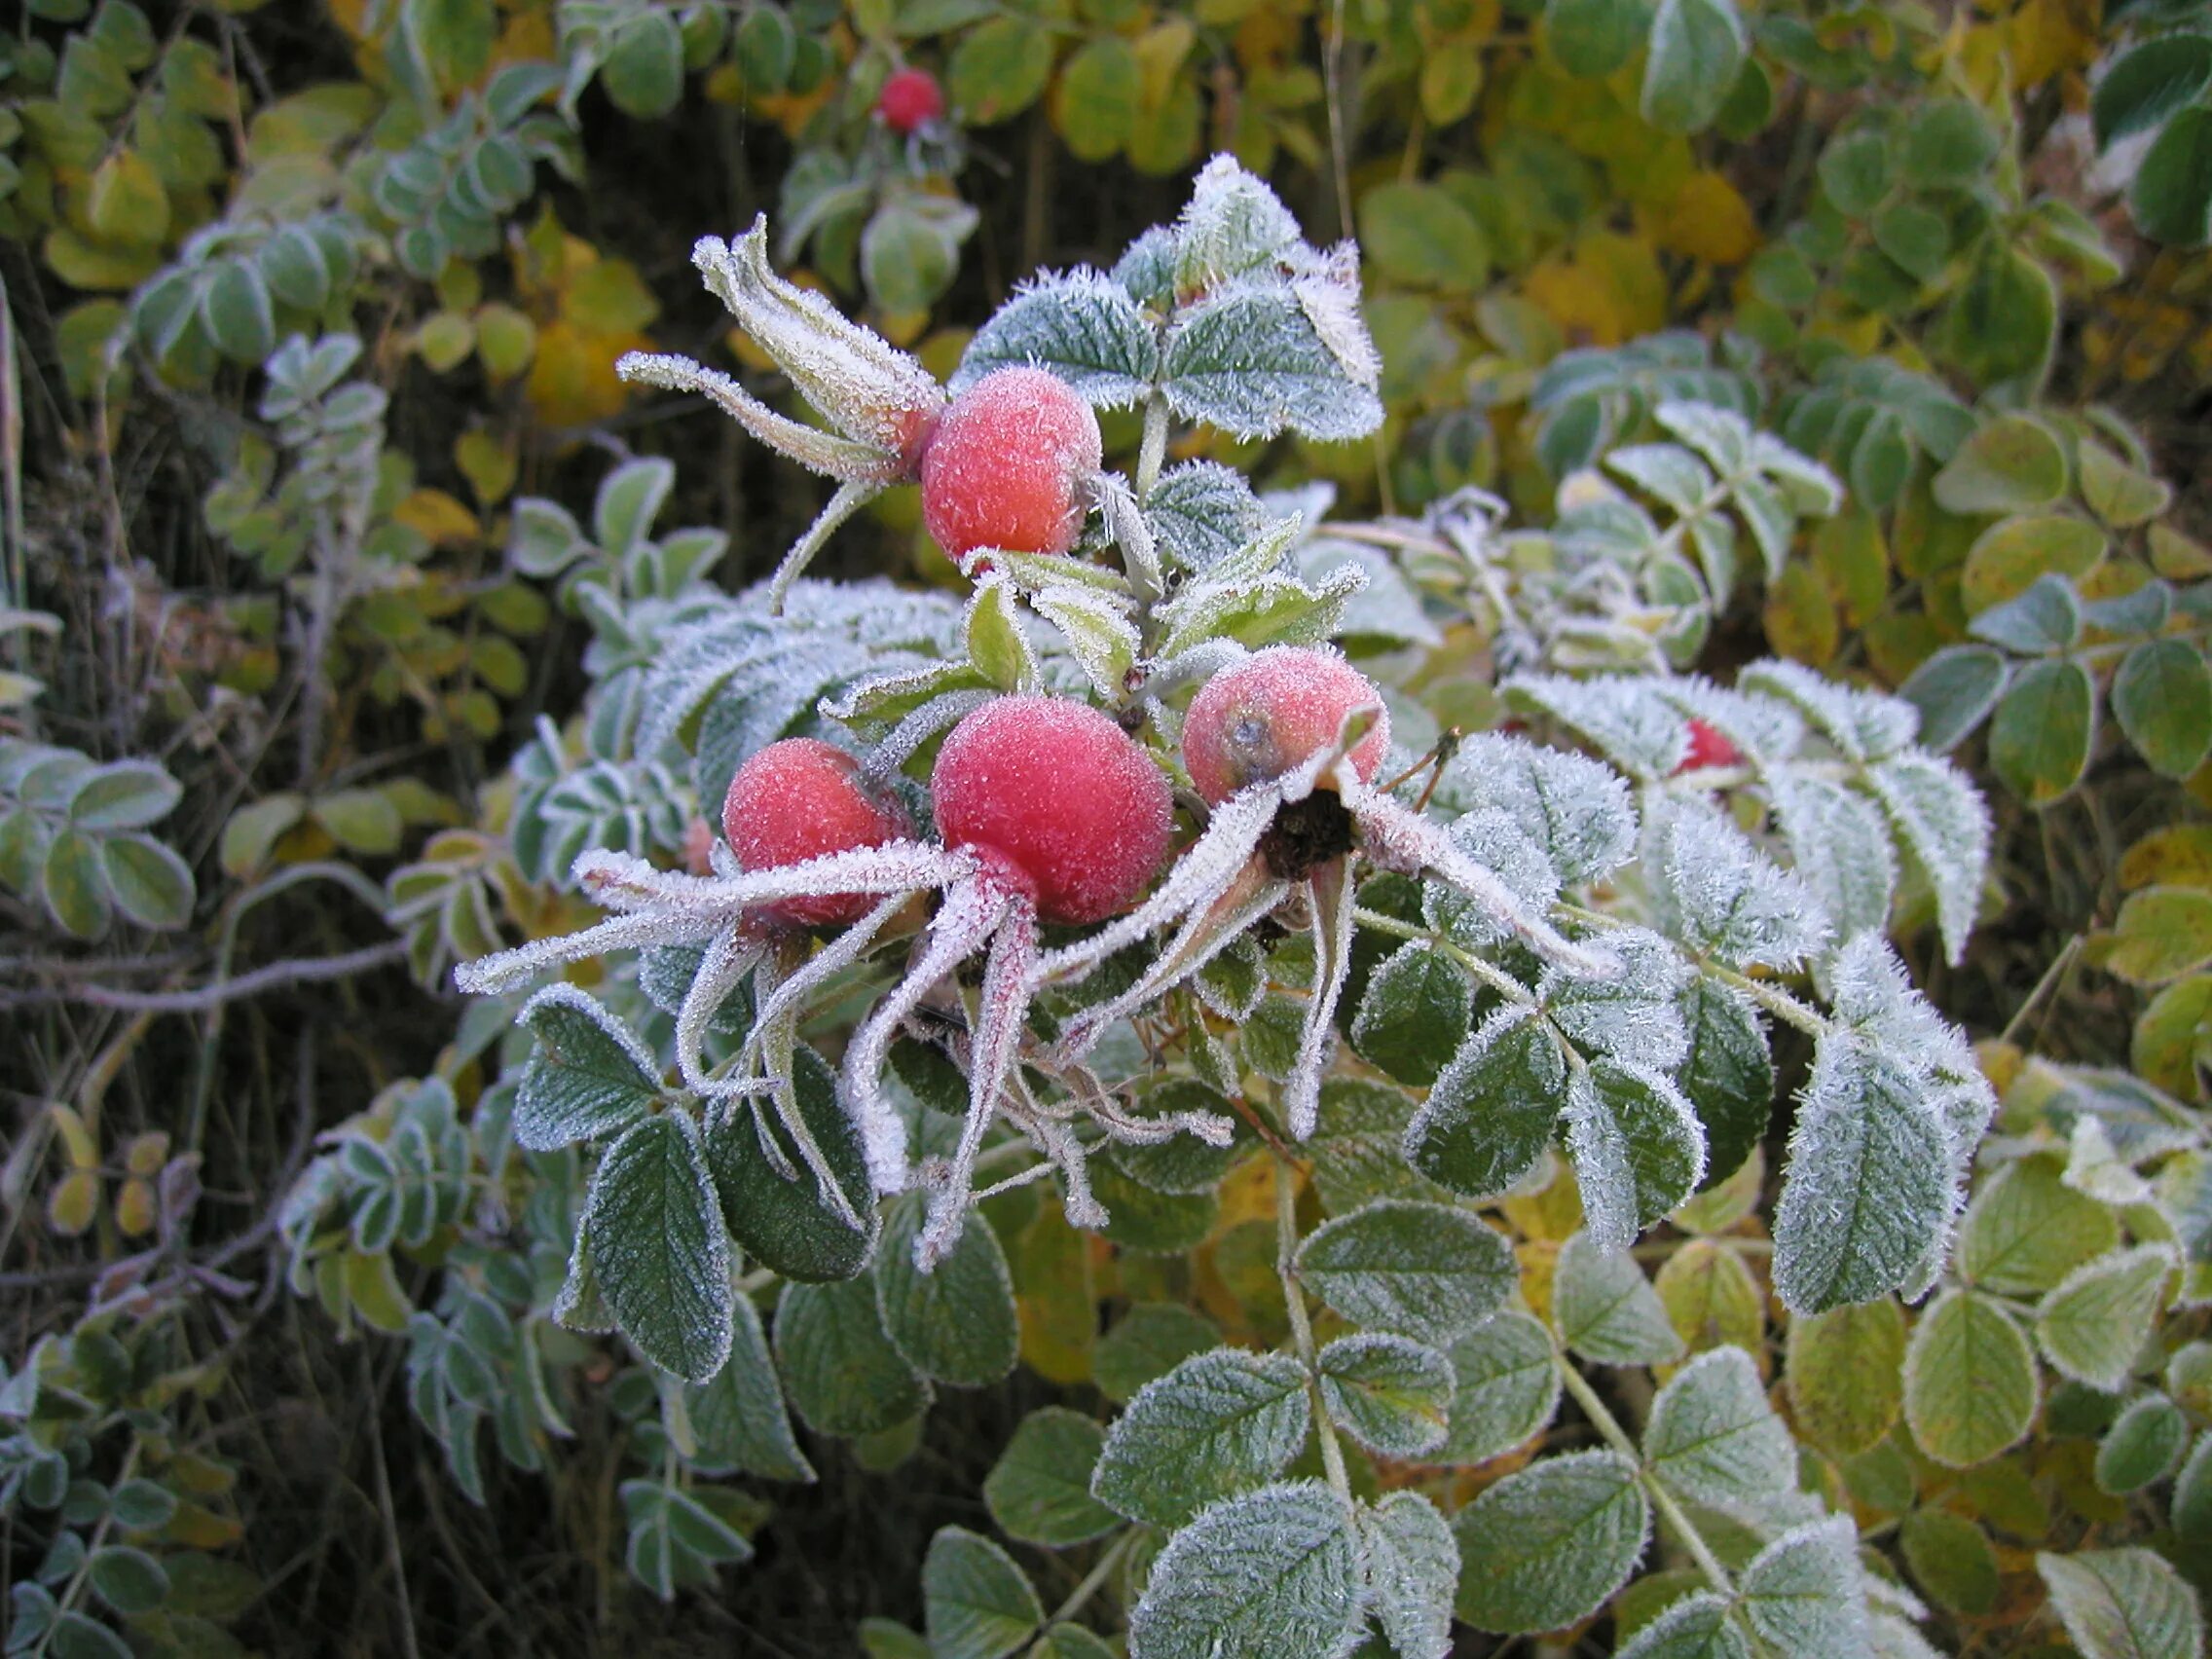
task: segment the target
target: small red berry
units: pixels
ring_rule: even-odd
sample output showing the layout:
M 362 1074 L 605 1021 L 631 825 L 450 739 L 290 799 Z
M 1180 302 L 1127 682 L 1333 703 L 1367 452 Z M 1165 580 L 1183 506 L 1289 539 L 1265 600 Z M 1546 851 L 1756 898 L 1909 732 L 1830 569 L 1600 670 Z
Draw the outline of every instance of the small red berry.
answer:
M 694 817 L 686 825 L 682 850 L 684 866 L 687 871 L 695 876 L 706 877 L 713 873 L 711 852 L 715 831 L 704 818 Z
M 910 134 L 925 125 L 939 120 L 945 112 L 942 92 L 936 78 L 925 70 L 909 67 L 898 70 L 887 79 L 880 92 L 877 108 L 889 129 L 901 134 Z
M 874 796 L 863 787 L 855 758 L 830 744 L 807 737 L 775 742 L 749 757 L 734 775 L 722 809 L 723 830 L 742 866 L 749 870 L 786 866 L 826 854 L 883 844 L 908 832 L 906 815 L 892 801 Z M 863 895 L 831 895 L 785 900 L 761 908 L 762 919 L 801 927 L 846 924 L 861 918 L 877 900 Z
M 1245 788 L 1291 771 L 1337 738 L 1346 716 L 1361 706 L 1382 707 L 1376 685 L 1337 654 L 1306 647 L 1278 646 L 1266 649 L 1211 678 L 1193 700 L 1183 727 L 1183 756 L 1193 783 L 1209 804 L 1217 805 Z M 1371 780 L 1388 749 L 1389 731 L 1386 710 L 1349 753 L 1360 781 Z
M 1743 759 L 1742 754 L 1730 740 L 1708 721 L 1694 718 L 1689 720 L 1689 741 L 1684 759 L 1676 770 L 1676 775 L 1706 768 L 1735 765 Z
M 1085 519 L 1084 485 L 1101 469 L 1103 440 L 1090 407 L 1054 375 L 1037 368 L 1006 368 L 982 378 L 955 398 L 940 419 L 921 460 L 924 521 L 940 547 L 956 559 L 977 548 L 1061 555 L 1074 546 Z
M 946 845 L 975 852 L 1034 899 L 1040 918 L 1055 924 L 1095 922 L 1126 909 L 1139 898 L 1169 854 L 1173 807 L 1167 782 L 1150 756 L 1108 716 L 1079 701 L 1036 695 L 998 697 L 962 719 L 940 748 L 930 784 L 940 831 Z

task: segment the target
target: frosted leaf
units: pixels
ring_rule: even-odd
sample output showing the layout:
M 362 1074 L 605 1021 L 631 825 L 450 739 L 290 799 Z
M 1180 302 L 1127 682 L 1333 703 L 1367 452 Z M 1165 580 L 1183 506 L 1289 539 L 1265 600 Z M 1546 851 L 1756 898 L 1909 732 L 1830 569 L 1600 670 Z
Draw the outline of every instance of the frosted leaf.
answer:
M 1372 970 L 1349 1033 L 1360 1055 L 1401 1081 L 1418 1086 L 1433 1082 L 1470 1028 L 1473 986 L 1466 972 L 1444 951 L 1422 940 L 1403 943 Z
M 550 1151 L 580 1141 L 610 1135 L 652 1111 L 662 1101 L 660 1063 L 622 1021 L 580 987 L 558 981 L 535 994 L 518 1014 L 516 1023 L 533 1034 L 535 1044 L 517 1089 L 512 1122 L 515 1141 L 529 1151 Z
M 1457 1615 L 1478 1629 L 1508 1634 L 1534 1634 L 1560 1629 L 1596 1613 L 1625 1583 L 1643 1551 L 1649 1530 L 1649 1509 L 1633 1460 L 1612 1450 L 1541 1458 L 1489 1487 L 1453 1523 L 1463 1562 L 1479 1564 L 1480 1571 L 1463 1571 L 1456 1603 Z
M 1142 594 L 1155 597 L 1164 591 L 1159 548 L 1149 522 L 1127 481 L 1118 473 L 1105 472 L 1094 478 L 1091 490 L 1109 540 L 1123 551 L 1123 562 L 1131 584 Z M 1108 695 L 1119 698 L 1124 688 L 1117 684 Z
M 1292 258 L 1292 288 L 1308 321 L 1352 383 L 1369 393 L 1379 389 L 1382 361 L 1362 314 L 1359 252 L 1356 242 L 1344 241 L 1319 254 Z
M 932 1536 L 921 1574 L 929 1652 L 965 1659 L 1003 1659 L 1027 1641 L 1045 1620 L 1044 1610 L 1026 1575 L 1001 1546 L 987 1538 L 956 1526 L 944 1526 Z
M 1555 1269 L 1552 1319 L 1564 1346 L 1593 1362 L 1610 1365 L 1650 1365 L 1670 1363 L 1681 1357 L 1682 1343 L 1657 1294 L 1632 1256 L 1603 1249 L 1584 1232 L 1577 1232 L 1562 1246 Z
M 1001 694 L 994 689 L 972 687 L 933 695 L 905 716 L 872 745 L 861 768 L 863 780 L 874 789 L 888 788 L 908 760 L 930 740 Z
M 1325 1345 L 1315 1359 L 1322 1399 L 1331 1419 L 1356 1442 L 1382 1456 L 1409 1457 L 1434 1449 L 1444 1438 L 1455 1379 L 1448 1359 L 1431 1346 L 1395 1334 L 1367 1332 L 1339 1338 Z
M 1429 1456 L 1432 1462 L 1462 1465 L 1483 1462 L 1527 1442 L 1552 1421 L 1562 1389 L 1551 1337 L 1542 1324 L 1528 1313 L 1506 1309 L 1462 1337 L 1449 1350 L 1456 1380 L 1446 1442 Z
M 1783 771 L 1769 776 L 1766 783 L 1796 874 L 1819 899 L 1834 938 L 1845 939 L 1868 930 L 1879 932 L 1886 926 L 1898 873 L 1890 837 L 1879 809 L 1863 796 L 1827 778 Z
M 1769 1544 L 1744 1568 L 1739 1581 L 1739 1606 L 1755 1635 L 1777 1650 L 1803 1659 L 1861 1659 L 1866 1648 L 1857 1532 L 1849 1518 L 1833 1517 L 1794 1530 Z
M 1018 1326 L 1011 1270 L 989 1221 L 979 1216 L 931 1255 L 926 1249 L 925 1198 L 909 1192 L 890 1201 L 884 1219 L 883 1239 L 871 1266 L 878 1309 L 886 1336 L 908 1363 L 933 1382 L 973 1388 L 998 1382 L 1012 1372 L 1017 1356 Z
M 1696 513 L 1715 483 L 1711 468 L 1689 450 L 1677 444 L 1622 445 L 1607 452 L 1602 461 L 1604 468 L 1683 515 Z
M 1140 307 L 1164 313 L 1174 302 L 1177 235 L 1170 227 L 1157 226 L 1145 230 L 1129 244 L 1109 275 Z
M 1570 1068 L 1564 1118 L 1567 1143 L 1584 1208 L 1588 1237 L 1599 1250 L 1625 1251 L 1642 1229 L 1669 1213 L 1696 1190 L 1704 1174 L 1706 1147 L 1703 1129 L 1690 1106 L 1671 1081 L 1659 1073 L 1603 1058 L 1586 1068 Z
M 706 396 L 759 441 L 811 469 L 848 484 L 880 488 L 898 479 L 904 467 L 896 454 L 818 430 L 781 415 L 752 396 L 733 377 L 674 353 L 631 351 L 617 359 L 616 374 L 625 381 Z
M 1165 561 L 1198 573 L 1252 540 L 1267 525 L 1269 514 L 1240 473 L 1218 462 L 1193 460 L 1166 470 L 1143 504 Z
M 1195 177 L 1192 196 L 1175 226 L 1175 286 L 1185 294 L 1199 294 L 1226 279 L 1275 265 L 1300 240 L 1300 226 L 1271 188 L 1226 153 L 1214 156 Z
M 1434 799 L 1441 807 L 1468 814 L 1487 807 L 1505 812 L 1543 848 L 1564 883 L 1578 884 L 1597 880 L 1635 855 L 1637 821 L 1628 783 L 1599 760 L 1510 737 L 1487 734 L 1466 739 L 1443 769 Z
M 1318 1481 L 1274 1486 L 1216 1504 L 1169 1539 L 1153 1566 L 1144 1595 L 1129 1620 L 1129 1659 L 1335 1659 L 1355 1642 L 1364 1619 L 1358 1542 L 1348 1505 Z
M 2043 1297 L 2037 1308 L 2035 1336 L 2043 1355 L 2060 1374 L 2111 1394 L 2124 1387 L 2136 1357 L 2150 1335 L 2169 1278 L 2181 1263 L 2173 1245 L 2162 1242 L 2111 1251 L 2074 1269 Z
M 1956 967 L 1963 959 L 1968 939 L 1975 920 L 1991 847 L 1992 828 L 1986 804 L 1968 777 L 1947 762 L 1913 749 L 1869 768 L 1865 778 L 1935 896 L 1947 960 Z
M 1869 1615 L 1866 1633 L 1869 1659 L 1943 1659 L 1943 1655 L 1905 1621 L 1894 1614 L 1874 1609 Z
M 1159 645 L 1159 656 L 1171 659 L 1211 641 L 1227 638 L 1254 649 L 1273 645 L 1312 645 L 1336 635 L 1345 607 L 1364 583 L 1364 573 L 1355 567 L 1340 567 L 1316 584 L 1284 573 L 1231 577 L 1226 573 L 1237 556 L 1234 556 L 1156 612 L 1169 630 Z
M 1206 423 L 1236 438 L 1266 438 L 1287 429 L 1324 442 L 1364 436 L 1382 423 L 1382 407 L 1372 384 L 1364 384 L 1338 354 L 1345 341 L 1324 336 L 1292 287 L 1269 276 L 1229 281 L 1178 313 L 1167 337 L 1161 389 L 1174 413 L 1183 419 Z M 1324 315 L 1334 330 L 1339 319 Z
M 1523 820 L 1495 808 L 1479 808 L 1454 820 L 1446 833 L 1471 863 L 1492 872 L 1514 896 L 1525 914 L 1542 915 L 1559 897 L 1559 877 L 1543 848 L 1526 832 Z M 1451 888 L 1430 883 L 1422 891 L 1424 919 L 1464 948 L 1485 952 L 1515 937 L 1511 924 L 1492 917 L 1482 905 Z
M 1769 766 L 1796 756 L 1806 731 L 1804 719 L 1791 704 L 1770 697 L 1755 696 L 1718 686 L 1699 676 L 1656 682 L 1660 693 L 1684 716 L 1705 721 L 1755 763 Z
M 1547 970 L 1536 991 L 1552 1022 L 1577 1048 L 1633 1065 L 1668 1072 L 1682 1063 L 1688 1041 L 1678 1007 L 1678 995 L 1690 972 L 1674 945 L 1659 936 L 1641 928 L 1622 928 L 1603 936 L 1615 971 L 1604 976 L 1582 975 L 1564 963 Z
M 1362 850 L 1380 868 L 1405 874 L 1426 872 L 1449 884 L 1552 962 L 1598 977 L 1619 971 L 1607 949 L 1572 942 L 1526 905 L 1495 873 L 1466 855 L 1440 825 L 1371 787 L 1340 775 L 1339 793 L 1360 831 Z
M 1656 807 L 1647 827 L 1651 842 L 1645 860 L 1664 925 L 1693 952 L 1739 971 L 1756 965 L 1790 971 L 1820 950 L 1827 936 L 1826 922 L 1816 898 L 1798 878 L 1773 866 L 1720 811 L 1701 800 L 1676 799 Z
M 1977 1080 L 1982 1075 L 1966 1032 L 1946 1020 L 1912 984 L 1909 974 L 1887 940 L 1878 934 L 1862 934 L 1847 941 L 1838 953 L 1833 968 L 1831 1002 L 1835 1017 L 1887 1049 L 1899 1060 L 1951 1081 Z
M 905 453 L 919 424 L 944 407 L 944 391 L 919 361 L 840 313 L 826 297 L 779 278 L 768 265 L 765 215 L 732 244 L 705 237 L 694 245 L 692 260 L 710 290 L 723 303 L 744 332 L 782 368 L 808 402 L 844 435 L 895 456 Z
M 1460 1567 L 1458 1547 L 1445 1519 L 1425 1496 L 1412 1491 L 1396 1491 L 1358 1510 L 1357 1521 L 1366 1551 L 1364 1567 L 1370 1614 L 1398 1659 L 1445 1659 L 1451 1648 L 1452 1604 Z
M 1144 400 L 1157 372 L 1159 348 L 1155 332 L 1124 286 L 1096 272 L 1081 268 L 1067 273 L 1048 274 L 1022 283 L 975 334 L 948 387 L 956 396 L 983 377 L 1003 368 L 1026 366 L 1047 368 L 1095 408 L 1124 408 Z
M 1288 1465 L 1306 1440 L 1311 1420 L 1304 1370 L 1286 1354 L 1254 1354 L 1225 1346 L 1190 1357 L 1140 1388 L 1112 1425 L 1091 1476 L 1090 1491 L 1097 1499 L 1130 1519 L 1172 1529 L 1212 1500 L 1260 1485 Z
M 1764 693 L 1792 703 L 1849 760 L 1863 761 L 1883 759 L 1907 748 L 1918 731 L 1917 708 L 1902 699 L 1840 684 L 1802 665 L 1779 659 L 1766 659 L 1746 668 L 1738 675 L 1738 689 Z
M 2104 1203 L 2121 1206 L 2155 1201 L 2156 1188 L 2120 1156 L 2102 1120 L 2084 1115 L 2074 1121 L 2069 1138 L 2067 1164 L 2062 1178 L 2065 1186 Z
M 1752 1659 L 1752 1650 L 1729 1616 L 1729 1603 L 1710 1591 L 1698 1591 L 1674 1603 L 1639 1630 L 1634 1639 L 1618 1649 L 1617 1659 Z
M 638 1122 L 608 1149 L 594 1175 L 582 1221 L 599 1288 L 627 1338 L 654 1364 L 689 1382 L 704 1382 L 721 1368 L 733 1341 L 729 1245 L 714 1186 L 702 1154 L 697 1126 L 686 1112 L 671 1112 Z
M 733 927 L 716 936 L 707 945 L 678 1012 L 675 1045 L 679 1074 L 686 1088 L 709 1093 L 717 1087 L 707 1076 L 701 1046 L 729 995 L 761 963 L 765 950 L 760 937 L 751 930 Z
M 2064 1555 L 2039 1551 L 2035 1563 L 2069 1637 L 2087 1659 L 2201 1659 L 2204 1641 L 2201 1609 L 2196 1592 L 2164 1559 L 2147 1548 L 2129 1547 Z
M 1641 780 L 1667 777 L 1680 765 L 1687 753 L 1688 735 L 1685 723 L 1646 681 L 1622 677 L 1601 677 L 1585 681 L 1544 676 L 1515 676 L 1502 688 L 1516 705 L 1539 709 L 1566 724 L 1599 748 L 1606 757 Z
M 1751 1358 L 1741 1348 L 1725 1346 L 1698 1355 L 1660 1389 L 1641 1440 L 1647 1467 L 1682 1496 L 1710 1507 L 1748 1502 L 1787 1493 L 1796 1484 L 1796 1448 L 1788 1426 L 1775 1415 Z
M 1337 629 L 1340 637 L 1376 639 L 1399 645 L 1438 647 L 1444 643 L 1443 633 L 1423 608 L 1419 595 L 1393 559 L 1382 549 L 1322 535 L 1306 541 L 1296 552 L 1297 568 L 1303 579 L 1317 586 L 1327 583 L 1333 572 L 1347 566 L 1360 571 L 1363 584 L 1346 606 Z
M 1409 1165 L 1453 1191 L 1474 1198 L 1505 1192 L 1535 1166 L 1552 1141 L 1555 1123 L 1566 1102 L 1566 1064 L 1556 1036 L 1529 1004 L 1507 1003 L 1486 1018 L 1443 1070 L 1404 1132 L 1403 1153 Z
M 1324 1224 L 1303 1241 L 1295 1261 L 1299 1280 L 1343 1317 L 1364 1328 L 1398 1333 L 1434 1345 L 1447 1344 L 1498 1309 L 1515 1284 L 1512 1254 L 1503 1237 L 1467 1211 L 1441 1204 L 1384 1198 Z
M 1923 1080 L 1863 1037 L 1836 1031 L 1820 1040 L 1790 1137 L 1788 1167 L 1775 1220 L 1774 1286 L 1787 1307 L 1796 1312 L 1818 1312 L 1847 1303 L 1869 1301 L 1907 1282 L 1930 1249 L 1946 1232 L 1955 1201 L 1951 1150 Z

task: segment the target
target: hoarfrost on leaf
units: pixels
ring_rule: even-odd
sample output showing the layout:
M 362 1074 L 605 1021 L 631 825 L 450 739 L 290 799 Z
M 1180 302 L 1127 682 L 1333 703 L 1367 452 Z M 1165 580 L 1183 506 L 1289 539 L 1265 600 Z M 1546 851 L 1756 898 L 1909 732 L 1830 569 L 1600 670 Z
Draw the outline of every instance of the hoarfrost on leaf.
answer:
M 1460 1566 L 1458 1548 L 1446 1520 L 1426 1497 L 1415 1492 L 1398 1490 L 1358 1511 L 1369 1609 L 1385 1641 L 1400 1659 L 1442 1659 L 1449 1652 L 1454 1595 Z
M 1704 801 L 1675 799 L 1658 807 L 1647 827 L 1647 863 L 1665 927 L 1693 951 L 1737 971 L 1756 966 L 1791 971 L 1819 951 L 1828 933 L 1818 900 L 1798 877 L 1776 866 L 1719 811 Z
M 1796 1449 L 1788 1429 L 1768 1404 L 1765 1389 L 1749 1355 L 1741 1347 L 1723 1346 L 1699 1355 L 1668 1381 L 1657 1396 L 1642 1438 L 1643 1456 L 1655 1475 L 1690 1501 L 1714 1506 L 1751 1502 L 1789 1492 L 1796 1478 Z
M 1354 1641 L 1364 1618 L 1359 1542 L 1348 1504 L 1317 1481 L 1275 1485 L 1216 1503 L 1168 1539 L 1158 1558 L 1129 1628 L 1130 1659 L 1337 1659 Z
M 1437 806 L 1466 814 L 1488 808 L 1504 813 L 1542 848 L 1562 882 L 1572 885 L 1599 880 L 1635 855 L 1638 821 L 1627 782 L 1601 761 L 1512 737 L 1485 734 L 1465 740 L 1444 768 L 1434 796 Z
M 1092 1495 L 1120 1513 L 1157 1526 L 1175 1527 L 1206 1502 L 1266 1482 L 1290 1462 L 1308 1436 L 1311 1416 L 1303 1369 L 1285 1354 L 1255 1355 L 1230 1347 L 1195 1355 L 1140 1388 L 1111 1428 L 1091 1478 Z
M 1110 409 L 1131 406 L 1147 397 L 1158 371 L 1159 348 L 1156 331 L 1124 286 L 1099 273 L 1079 269 L 1042 276 L 1021 284 L 975 334 L 948 387 L 956 395 L 990 373 L 1008 367 L 1041 367 L 1053 373 L 1095 408 Z

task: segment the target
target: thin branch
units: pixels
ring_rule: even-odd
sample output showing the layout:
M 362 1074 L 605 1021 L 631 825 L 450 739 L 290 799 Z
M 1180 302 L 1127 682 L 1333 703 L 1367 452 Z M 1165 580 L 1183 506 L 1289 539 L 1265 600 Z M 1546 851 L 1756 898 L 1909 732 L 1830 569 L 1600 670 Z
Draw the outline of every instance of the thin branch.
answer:
M 335 956 L 280 960 L 233 978 L 220 979 L 201 987 L 160 992 L 141 992 L 96 983 L 0 991 L 0 1006 L 69 1002 L 131 1012 L 160 1013 L 200 1013 L 265 992 L 298 984 L 345 978 L 398 963 L 405 958 L 408 946 L 404 940 L 393 940 Z

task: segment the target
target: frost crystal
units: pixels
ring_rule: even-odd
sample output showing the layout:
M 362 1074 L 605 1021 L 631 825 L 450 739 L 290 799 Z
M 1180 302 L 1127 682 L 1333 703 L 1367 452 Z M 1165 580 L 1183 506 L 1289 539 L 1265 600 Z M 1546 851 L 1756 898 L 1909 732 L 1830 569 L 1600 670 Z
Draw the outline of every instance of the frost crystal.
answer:
M 1444 769 L 1436 793 L 1437 802 L 1466 813 L 1489 807 L 1509 815 L 1544 849 L 1563 883 L 1577 884 L 1598 880 L 1633 856 L 1638 824 L 1628 784 L 1601 761 L 1510 737 L 1483 734 L 1465 741 Z
M 1819 903 L 1801 880 L 1771 864 L 1719 811 L 1701 801 L 1672 800 L 1658 808 L 1650 824 L 1647 861 L 1665 924 L 1692 950 L 1735 970 L 1760 965 L 1789 971 L 1820 950 L 1828 930 Z

